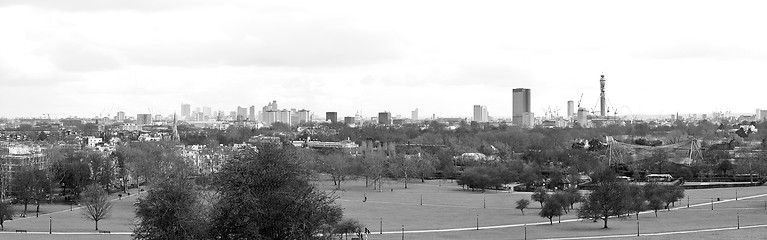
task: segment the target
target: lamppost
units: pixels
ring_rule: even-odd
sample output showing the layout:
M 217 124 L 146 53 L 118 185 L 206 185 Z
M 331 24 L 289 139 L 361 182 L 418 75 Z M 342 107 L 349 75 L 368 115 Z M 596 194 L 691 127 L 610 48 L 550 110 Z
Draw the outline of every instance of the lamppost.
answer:
M 527 240 L 527 232 L 526 229 L 527 231 L 526 224 L 524 224 L 524 225 L 524 239 Z
M 52 217 L 49 216 L 49 234 L 52 234 Z

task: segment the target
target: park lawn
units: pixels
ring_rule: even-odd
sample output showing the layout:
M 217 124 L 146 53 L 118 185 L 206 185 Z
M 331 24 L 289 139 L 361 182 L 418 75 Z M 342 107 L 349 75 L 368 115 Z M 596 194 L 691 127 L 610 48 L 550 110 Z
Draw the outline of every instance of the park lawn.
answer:
M 636 234 L 636 220 L 632 217 L 608 220 L 609 229 L 602 229 L 602 221 L 575 221 L 575 210 L 561 218 L 565 223 L 548 225 L 548 219 L 539 217 L 540 205 L 532 201 L 524 216 L 514 206 L 517 199 L 530 199 L 530 193 L 517 193 L 489 190 L 484 192 L 464 190 L 453 182 L 433 180 L 423 183 L 412 181 L 405 190 L 402 182 L 387 180 L 383 185 L 384 191 L 378 192 L 364 186 L 364 180 L 342 182 L 342 190 L 335 190 L 335 195 L 339 198 L 336 202 L 344 208 L 344 216 L 357 219 L 367 226 L 371 232 L 376 233 L 380 230 L 379 224 L 383 218 L 383 232 L 399 232 L 405 224 L 405 231 L 457 228 L 476 228 L 478 214 L 480 227 L 513 224 L 532 224 L 527 227 L 528 239 Z M 737 226 L 737 216 L 740 216 L 741 226 L 767 224 L 767 212 L 764 208 L 767 197 L 750 198 L 737 201 L 725 201 L 735 198 L 735 188 L 687 190 L 691 205 L 704 204 L 690 208 L 671 211 L 660 211 L 657 219 L 652 212 L 640 215 L 641 233 L 679 231 Z M 29 218 L 6 221 L 6 233 L 21 229 L 33 232 L 48 232 L 49 216 L 53 217 L 53 232 L 96 232 L 92 221 L 86 220 L 79 209 L 68 211 L 69 205 L 41 206 L 41 210 L 54 213 L 34 218 L 34 212 L 28 213 Z M 433 233 L 406 233 L 406 239 L 524 239 L 524 227 L 505 228 Z M 111 218 L 100 221 L 98 229 L 116 232 L 130 232 L 133 225 L 135 194 L 121 200 L 113 201 L 114 206 Z M 669 239 L 690 238 L 717 239 L 721 238 L 762 239 L 764 228 L 704 233 L 681 234 L 650 237 L 646 239 Z M 130 235 L 48 235 L 1 233 L 0 238 L 29 239 L 130 239 Z M 767 187 L 757 187 L 737 188 L 739 198 L 767 193 Z M 401 239 L 401 234 L 372 234 L 369 239 Z M 320 189 L 331 191 L 335 188 L 330 181 L 315 182 Z M 712 212 L 709 204 L 712 198 L 720 198 L 721 202 L 716 202 Z M 674 205 L 678 207 L 687 205 L 687 197 Z
M 43 204 L 41 207 L 41 215 L 44 209 L 49 209 L 48 214 L 35 217 L 34 212 L 28 212 L 26 219 L 16 217 L 12 220 L 5 222 L 5 232 L 14 232 L 17 230 L 26 230 L 29 232 L 49 232 L 49 221 L 52 221 L 52 227 L 54 232 L 96 232 L 94 222 L 86 219 L 81 209 L 75 208 L 69 212 L 70 205 L 50 204 Z M 134 216 L 135 216 L 133 204 L 139 196 L 135 193 L 128 196 L 123 196 L 121 200 L 118 199 L 117 193 L 109 195 L 113 205 L 111 214 L 109 218 L 99 221 L 99 230 L 104 230 L 114 232 L 131 232 L 132 230 Z
M 349 181 L 342 184 L 344 191 L 334 192 L 339 198 L 336 202 L 344 207 L 344 217 L 355 218 L 365 224 L 371 232 L 378 233 L 383 218 L 383 232 L 399 232 L 404 224 L 405 231 L 459 228 L 474 228 L 479 214 L 479 227 L 488 226 L 514 224 L 545 224 L 549 220 L 537 216 L 540 206 L 537 202 L 532 202 L 524 217 L 515 207 L 515 200 L 523 198 L 529 199 L 531 193 L 513 193 L 494 191 L 464 191 L 452 184 L 440 184 L 435 180 L 424 183 L 410 183 L 408 189 L 404 189 L 401 183 L 384 184 L 384 192 L 377 192 L 364 187 L 364 181 Z M 741 226 L 767 224 L 767 210 L 763 209 L 767 197 L 752 198 L 736 201 L 727 201 L 735 198 L 735 187 L 726 189 L 712 189 L 686 190 L 691 205 L 709 203 L 713 197 L 724 201 L 714 203 L 715 210 L 711 212 L 709 204 L 690 208 L 671 211 L 659 211 L 659 218 L 655 217 L 654 213 L 643 213 L 640 217 L 641 232 L 663 232 L 728 227 L 737 226 L 737 216 L 740 215 Z M 528 238 L 555 238 L 581 236 L 596 236 L 622 234 L 636 234 L 636 221 L 633 217 L 622 219 L 612 219 L 608 221 L 609 229 L 602 229 L 602 221 L 577 221 L 559 224 L 549 225 L 528 225 Z M 524 238 L 523 227 L 433 233 L 405 233 L 416 239 L 495 239 Z M 767 187 L 755 187 L 737 188 L 739 198 L 767 193 Z M 371 239 L 401 239 L 400 234 L 371 235 Z M 561 220 L 576 219 L 575 212 L 571 210 L 569 214 L 562 216 Z M 673 205 L 677 207 L 686 206 L 687 197 Z M 666 235 L 653 238 L 678 238 L 685 235 Z M 332 184 L 324 184 L 325 189 L 333 189 Z M 365 195 L 368 201 L 362 203 Z M 424 206 L 420 205 L 422 195 Z M 717 234 L 729 234 L 724 231 Z M 484 199 L 486 208 L 482 207 Z

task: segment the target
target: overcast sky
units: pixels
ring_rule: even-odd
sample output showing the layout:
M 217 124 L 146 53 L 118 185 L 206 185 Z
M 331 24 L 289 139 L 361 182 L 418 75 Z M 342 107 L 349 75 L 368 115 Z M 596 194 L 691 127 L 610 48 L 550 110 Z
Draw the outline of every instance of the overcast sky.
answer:
M 305 108 L 322 115 L 327 111 L 339 111 L 339 117 L 352 115 L 358 110 L 368 117 L 385 110 L 408 117 L 412 109 L 419 108 L 420 116 L 472 116 L 472 104 L 486 105 L 491 116 L 508 117 L 512 113 L 512 88 L 532 88 L 532 109 L 539 117 L 545 108 L 560 108 L 559 114 L 564 116 L 568 99 L 577 102 L 583 93 L 582 107 L 598 109 L 600 73 L 606 74 L 608 103 L 622 114 L 710 113 L 714 111 L 753 112 L 757 108 L 767 108 L 763 92 L 767 86 L 767 16 L 763 2 L 643 1 L 527 1 L 435 2 L 419 1 L 314 1 L 300 2 L 159 0 L 143 1 L 103 0 L 0 0 L 0 116 L 114 116 L 115 112 L 167 114 L 179 111 L 182 101 L 195 107 L 210 106 L 215 110 L 233 111 L 238 106 L 255 105 L 258 109 L 275 99 L 281 108 Z

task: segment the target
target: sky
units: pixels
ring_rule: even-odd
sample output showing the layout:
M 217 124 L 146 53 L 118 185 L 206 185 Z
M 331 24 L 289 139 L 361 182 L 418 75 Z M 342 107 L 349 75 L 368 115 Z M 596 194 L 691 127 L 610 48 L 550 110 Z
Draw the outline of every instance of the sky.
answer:
M 472 117 L 472 105 L 486 105 L 492 118 L 511 117 L 513 88 L 531 88 L 533 112 L 539 117 L 549 108 L 565 116 L 569 99 L 584 107 L 598 110 L 600 74 L 605 74 L 607 106 L 619 115 L 730 112 L 752 113 L 758 108 L 767 108 L 762 93 L 767 87 L 767 58 L 766 3 L 757 1 L 525 1 L 256 1 L 158 0 L 144 1 L 96 0 L 45 1 L 41 0 L 0 0 L 0 116 L 17 117 L 115 116 L 119 110 L 132 117 L 139 113 L 168 114 L 179 112 L 181 103 L 190 103 L 193 109 L 204 106 L 227 112 L 254 104 L 258 109 L 275 99 L 281 108 L 307 109 L 322 117 L 326 111 L 336 111 L 340 117 L 360 114 L 371 117 L 384 110 L 409 118 L 411 110 L 418 108 L 420 117 Z

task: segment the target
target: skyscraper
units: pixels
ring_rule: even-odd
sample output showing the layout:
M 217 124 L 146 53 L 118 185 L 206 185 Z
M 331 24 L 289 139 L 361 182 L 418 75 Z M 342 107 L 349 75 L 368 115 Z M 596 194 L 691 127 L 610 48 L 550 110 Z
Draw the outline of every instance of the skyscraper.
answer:
M 512 124 L 520 126 L 527 126 L 529 123 L 529 121 L 524 121 L 523 116 L 526 113 L 531 113 L 531 90 L 524 88 L 517 88 L 513 90 L 513 107 Z
M 242 107 L 238 106 L 237 109 L 236 115 L 235 119 L 238 120 L 243 120 L 248 117 L 247 112 L 247 108 Z
M 191 116 L 191 108 L 190 104 L 182 103 L 181 106 L 181 114 L 182 118 L 187 118 Z
M 306 123 L 311 121 L 310 116 L 311 118 L 310 111 L 304 109 L 297 111 L 298 117 L 298 123 L 301 124 Z
M 350 125 L 355 123 L 355 118 L 353 117 L 344 117 L 344 124 Z
M 480 122 L 487 122 L 489 121 L 488 116 L 487 106 L 478 105 L 474 105 L 473 108 L 473 121 Z
M 152 118 L 151 114 L 137 114 L 136 125 L 147 125 L 152 123 Z
M 572 100 L 567 102 L 567 117 L 570 118 L 574 116 L 575 112 L 574 105 L 574 100 L 573 102 Z
M 116 121 L 124 121 L 125 119 L 125 112 L 121 111 L 119 111 L 118 113 L 117 111 Z
M 275 99 L 273 101 L 262 108 L 262 115 L 261 120 L 266 123 L 267 122 L 272 123 L 270 122 L 274 122 L 273 118 L 270 118 L 273 116 L 267 116 L 267 112 L 274 111 L 278 111 L 278 107 Z
M 213 117 L 212 114 L 212 112 L 211 107 L 203 107 L 203 113 L 204 117 L 211 118 L 209 117 Z
M 338 118 L 337 116 L 337 112 L 326 112 L 326 119 L 324 120 L 329 121 L 333 123 L 336 123 Z
M 411 119 L 414 120 L 418 120 L 418 108 L 417 108 L 412 111 L 411 112 Z
M 248 117 L 249 121 L 256 121 L 256 110 L 254 105 L 251 105 L 249 108 L 249 112 Z
M 389 112 L 379 112 L 378 117 L 378 124 L 385 125 L 391 125 L 392 123 L 391 117 L 391 113 Z

